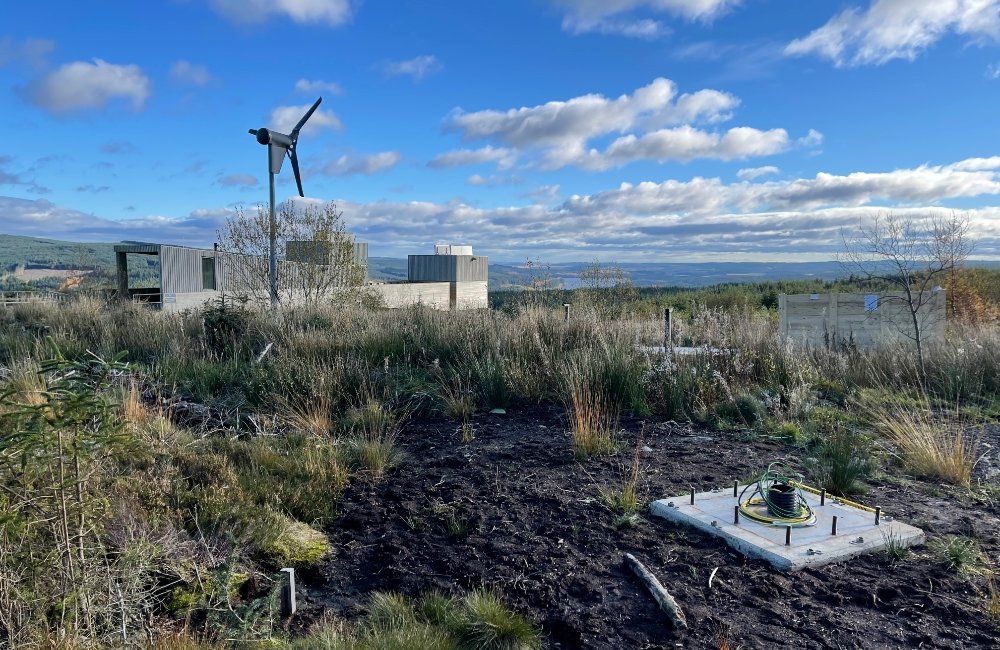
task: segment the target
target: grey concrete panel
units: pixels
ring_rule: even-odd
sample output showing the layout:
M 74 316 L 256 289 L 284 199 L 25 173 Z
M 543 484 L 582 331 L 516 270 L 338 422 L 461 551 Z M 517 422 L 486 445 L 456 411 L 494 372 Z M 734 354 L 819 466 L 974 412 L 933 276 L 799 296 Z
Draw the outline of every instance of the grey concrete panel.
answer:
M 649 506 L 652 515 L 677 523 L 688 525 L 724 540 L 733 548 L 748 557 L 766 560 L 778 570 L 791 571 L 843 561 L 862 554 L 874 552 L 885 548 L 890 537 L 897 544 L 905 546 L 918 545 L 924 542 L 924 533 L 919 529 L 895 520 L 884 513 L 878 526 L 874 514 L 827 497 L 825 505 L 820 506 L 820 497 L 807 492 L 802 493 L 817 514 L 816 526 L 792 528 L 791 545 L 785 546 L 785 527 L 762 524 L 743 517 L 734 525 L 734 508 L 739 502 L 730 487 L 717 492 L 703 492 L 695 495 L 695 505 L 690 505 L 690 494 L 655 501 Z M 838 517 L 837 535 L 831 535 L 833 515 Z

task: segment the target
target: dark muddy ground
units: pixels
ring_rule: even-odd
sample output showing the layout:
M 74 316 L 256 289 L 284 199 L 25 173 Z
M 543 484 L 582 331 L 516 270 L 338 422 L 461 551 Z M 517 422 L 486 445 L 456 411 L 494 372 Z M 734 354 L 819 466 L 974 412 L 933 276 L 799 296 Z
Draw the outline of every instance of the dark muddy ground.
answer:
M 794 574 L 781 574 L 762 561 L 750 561 L 708 535 L 643 515 L 632 528 L 615 528 L 616 516 L 600 504 L 599 490 L 620 485 L 631 454 L 579 464 L 573 457 L 560 409 L 536 407 L 500 415 L 478 415 L 474 442 L 463 444 L 454 422 L 437 418 L 408 424 L 400 440 L 411 461 L 379 482 L 355 482 L 345 495 L 341 518 L 328 528 L 337 555 L 317 572 L 303 575 L 302 625 L 326 611 L 351 620 L 360 613 L 365 594 L 373 590 L 395 590 L 414 596 L 434 587 L 448 591 L 484 585 L 497 589 L 509 604 L 538 621 L 551 648 L 622 648 L 724 647 L 765 648 L 1000 648 L 1000 628 L 986 616 L 986 580 L 981 576 L 960 576 L 946 569 L 923 546 L 895 566 L 879 554 Z M 730 485 L 733 479 L 748 479 L 774 459 L 798 462 L 802 449 L 769 441 L 663 424 L 646 427 L 643 442 L 653 450 L 642 455 L 641 495 L 648 500 Z M 861 502 L 882 505 L 886 513 L 925 528 L 930 537 L 948 534 L 974 535 L 992 560 L 1000 560 L 1000 505 L 981 490 L 975 499 L 966 492 L 926 482 L 888 477 L 873 481 Z M 683 606 L 691 629 L 683 633 L 671 629 L 647 592 L 621 562 L 623 553 L 632 552 L 652 570 Z M 622 437 L 633 450 L 642 424 L 628 420 Z M 719 567 L 711 590 L 707 579 Z

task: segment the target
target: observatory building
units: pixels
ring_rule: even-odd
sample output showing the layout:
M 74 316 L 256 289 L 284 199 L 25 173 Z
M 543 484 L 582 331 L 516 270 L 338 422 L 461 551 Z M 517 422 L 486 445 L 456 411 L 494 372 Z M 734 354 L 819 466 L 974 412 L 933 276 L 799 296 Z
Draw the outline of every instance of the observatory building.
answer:
M 247 277 L 255 278 L 265 288 L 267 281 L 267 258 L 243 256 L 216 250 L 151 243 L 136 243 L 115 245 L 118 291 L 122 299 L 149 304 L 170 312 L 198 308 L 223 296 L 237 298 L 247 295 Z M 489 257 L 473 255 L 472 246 L 436 245 L 434 255 L 408 255 L 408 280 L 399 282 L 368 279 L 368 243 L 353 242 L 353 263 L 363 268 L 365 278 L 363 290 L 386 307 L 397 308 L 419 304 L 442 310 L 487 308 Z M 285 258 L 279 262 L 279 276 L 294 276 L 308 266 L 318 264 L 329 258 L 329 246 L 326 242 L 288 241 Z M 128 255 L 157 256 L 159 261 L 160 274 L 158 287 L 129 287 Z M 285 304 L 301 304 L 308 299 L 293 292 Z M 241 272 L 253 268 L 251 273 Z

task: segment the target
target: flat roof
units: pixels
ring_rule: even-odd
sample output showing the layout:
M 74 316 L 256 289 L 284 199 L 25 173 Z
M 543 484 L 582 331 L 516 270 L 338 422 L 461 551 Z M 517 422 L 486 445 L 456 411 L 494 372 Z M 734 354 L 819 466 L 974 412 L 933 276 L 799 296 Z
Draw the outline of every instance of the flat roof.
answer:
M 114 246 L 114 252 L 119 253 L 152 254 L 158 255 L 160 252 L 161 244 L 143 243 L 129 243 L 127 244 L 118 244 Z

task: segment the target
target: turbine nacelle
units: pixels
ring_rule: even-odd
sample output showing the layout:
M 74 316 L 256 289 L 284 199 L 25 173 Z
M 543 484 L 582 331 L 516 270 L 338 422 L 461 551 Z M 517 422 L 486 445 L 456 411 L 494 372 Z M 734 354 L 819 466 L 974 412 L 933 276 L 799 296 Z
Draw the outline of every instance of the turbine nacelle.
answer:
M 286 155 L 290 158 L 297 187 L 300 196 L 304 197 L 296 150 L 299 133 L 307 121 L 317 109 L 322 100 L 320 96 L 298 122 L 290 134 L 284 134 L 274 130 L 265 128 L 255 129 L 250 129 L 249 133 L 255 136 L 258 143 L 262 145 L 267 145 L 269 149 L 269 168 L 271 174 L 279 174 Z
M 266 145 L 271 144 L 277 146 L 281 146 L 287 149 L 292 147 L 294 143 L 291 136 L 272 130 L 264 128 L 258 129 L 250 129 L 249 133 L 256 136 L 257 142 L 262 145 Z

